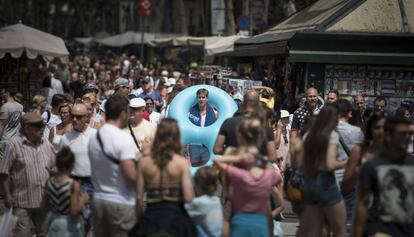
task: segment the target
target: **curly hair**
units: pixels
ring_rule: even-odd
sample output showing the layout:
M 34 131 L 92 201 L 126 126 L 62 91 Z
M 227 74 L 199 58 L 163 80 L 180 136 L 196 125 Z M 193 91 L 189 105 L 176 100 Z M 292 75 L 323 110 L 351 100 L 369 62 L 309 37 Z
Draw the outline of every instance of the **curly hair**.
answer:
M 155 163 L 161 170 L 166 167 L 166 166 L 172 158 L 174 154 L 180 154 L 182 147 L 180 141 L 180 134 L 177 122 L 176 120 L 169 118 L 163 118 L 157 128 L 153 144 L 152 145 L 152 157 Z

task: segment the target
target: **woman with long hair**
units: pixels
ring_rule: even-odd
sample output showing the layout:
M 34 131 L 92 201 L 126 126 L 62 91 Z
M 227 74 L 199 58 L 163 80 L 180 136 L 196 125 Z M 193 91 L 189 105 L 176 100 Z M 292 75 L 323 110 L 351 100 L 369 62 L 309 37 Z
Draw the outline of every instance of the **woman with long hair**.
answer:
M 304 137 L 302 158 L 300 165 L 305 175 L 303 188 L 302 186 L 304 208 L 300 215 L 300 226 L 298 232 L 298 236 L 322 236 L 322 226 L 326 218 L 331 231 L 333 232 L 333 236 L 346 236 L 346 215 L 344 202 L 336 181 L 334 171 L 345 166 L 347 162 L 338 160 L 338 154 L 339 136 L 335 129 L 339 120 L 338 111 L 333 105 L 325 105 L 319 114 L 309 132 Z
M 356 145 L 352 151 L 349 158 L 345 171 L 343 179 L 341 188 L 346 190 L 350 190 L 356 186 L 359 175 L 359 171 L 363 163 L 373 158 L 379 154 L 383 150 L 384 144 L 384 125 L 386 121 L 384 114 L 378 113 L 374 113 L 368 120 L 367 122 L 364 141 L 362 145 Z
M 188 163 L 185 158 L 180 155 L 182 151 L 182 146 L 180 142 L 180 132 L 176 120 L 168 118 L 164 118 L 158 126 L 156 134 L 150 151 L 143 151 L 143 156 L 140 160 L 138 167 L 137 188 L 137 200 L 136 205 L 138 222 L 130 232 L 130 236 L 146 236 L 150 234 L 161 233 L 165 233 L 174 236 L 181 236 L 185 237 L 196 236 L 195 228 L 190 218 L 184 208 L 184 202 L 187 203 L 191 202 L 193 197 L 193 191 L 191 183 Z M 146 193 L 146 208 L 144 213 L 144 193 Z
M 269 227 L 268 216 L 270 211 L 269 198 L 272 192 L 273 186 L 281 182 L 281 175 L 277 166 L 275 171 L 266 167 L 267 161 L 259 152 L 261 144 L 263 144 L 265 140 L 263 132 L 264 127 L 260 119 L 254 117 L 243 119 L 237 130 L 237 138 L 240 146 L 233 155 L 225 155 L 219 158 L 215 158 L 214 162 L 219 168 L 226 173 L 230 180 L 231 196 L 231 200 L 233 215 L 230 222 L 230 236 L 233 237 L 255 236 L 260 237 L 268 237 L 270 232 Z

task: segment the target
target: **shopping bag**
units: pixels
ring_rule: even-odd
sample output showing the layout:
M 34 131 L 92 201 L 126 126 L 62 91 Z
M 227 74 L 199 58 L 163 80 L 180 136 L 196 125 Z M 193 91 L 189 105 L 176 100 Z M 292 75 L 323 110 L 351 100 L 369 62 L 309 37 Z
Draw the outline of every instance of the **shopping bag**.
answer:
M 10 210 L 5 211 L 3 215 L 0 216 L 0 236 L 3 237 L 10 237 L 14 236 L 14 230 L 17 223 L 17 217 L 13 215 L 12 208 L 8 209 Z

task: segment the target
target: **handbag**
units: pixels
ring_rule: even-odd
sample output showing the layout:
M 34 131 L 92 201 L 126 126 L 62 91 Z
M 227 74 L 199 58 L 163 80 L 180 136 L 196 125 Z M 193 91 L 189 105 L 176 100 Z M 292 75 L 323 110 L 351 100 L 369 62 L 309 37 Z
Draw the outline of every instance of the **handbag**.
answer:
M 293 167 L 289 167 L 285 172 L 285 198 L 291 202 L 295 203 L 300 202 L 303 200 L 303 194 L 301 189 L 303 185 L 304 181 L 304 176 L 303 172 L 299 169 Z

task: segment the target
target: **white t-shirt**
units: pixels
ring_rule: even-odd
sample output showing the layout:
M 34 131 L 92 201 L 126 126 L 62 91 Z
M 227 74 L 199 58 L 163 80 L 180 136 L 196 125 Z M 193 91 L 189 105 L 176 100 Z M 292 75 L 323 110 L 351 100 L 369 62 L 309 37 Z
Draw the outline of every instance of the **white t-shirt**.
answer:
M 53 88 L 56 94 L 62 94 L 64 93 L 63 88 L 62 82 L 59 80 L 53 77 L 52 76 L 51 83 L 51 88 Z
M 161 114 L 157 112 L 153 111 L 149 116 L 149 119 L 152 124 L 157 125 L 158 125 L 161 119 Z
M 74 154 L 75 158 L 75 163 L 74 168 L 72 172 L 73 175 L 81 177 L 91 177 L 91 169 L 90 160 L 88 154 L 88 147 L 89 141 L 91 137 L 96 136 L 96 129 L 88 127 L 84 132 L 79 132 L 73 129 L 69 132 L 64 135 L 60 141 L 59 150 L 63 148 L 64 146 L 68 146 Z
M 206 114 L 202 115 L 201 116 L 201 120 L 200 125 L 201 127 L 205 127 L 206 118 Z
M 127 181 L 126 177 L 122 172 L 120 164 L 116 164 L 106 156 L 105 156 L 97 139 L 97 136 L 91 136 L 88 147 L 88 153 L 91 165 L 91 179 L 95 189 L 94 198 L 122 204 L 133 205 L 135 204 L 135 194 L 136 194 L 134 185 Z M 112 124 L 104 124 L 98 131 L 102 141 L 105 153 L 111 156 L 115 159 L 122 160 L 136 160 L 136 150 L 134 149 L 135 145 L 131 136 Z

